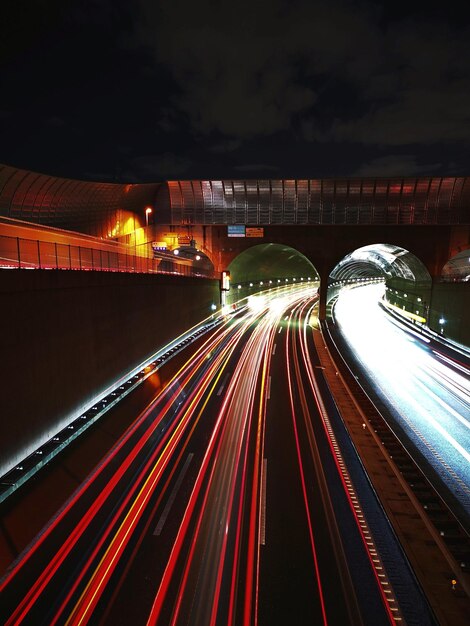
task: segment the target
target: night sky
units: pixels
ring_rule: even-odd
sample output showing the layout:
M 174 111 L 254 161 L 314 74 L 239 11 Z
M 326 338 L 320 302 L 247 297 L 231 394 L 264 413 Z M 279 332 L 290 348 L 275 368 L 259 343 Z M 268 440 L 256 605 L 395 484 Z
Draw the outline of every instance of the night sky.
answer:
M 0 162 L 56 175 L 94 180 L 133 182 L 185 178 L 308 178 L 338 176 L 470 175 L 470 9 L 453 10 L 452 2 L 428 2 L 424 13 L 422 3 L 325 0 L 277 0 L 220 2 L 212 0 L 3 0 L 0 24 Z

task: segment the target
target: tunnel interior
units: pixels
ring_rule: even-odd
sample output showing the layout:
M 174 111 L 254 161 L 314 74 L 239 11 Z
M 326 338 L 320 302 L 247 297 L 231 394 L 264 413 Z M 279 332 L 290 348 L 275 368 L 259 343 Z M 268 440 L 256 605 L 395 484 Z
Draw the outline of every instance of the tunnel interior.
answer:
M 297 250 L 289 246 L 273 243 L 264 243 L 250 247 L 239 254 L 230 264 L 228 268 L 231 278 L 231 290 L 229 296 L 229 303 L 254 293 L 278 286 L 282 284 L 298 282 L 312 282 L 319 281 L 319 274 L 309 259 Z
M 465 249 L 454 256 L 445 264 L 442 271 L 441 280 L 447 282 L 466 282 L 470 281 L 470 249 Z
M 359 248 L 344 257 L 333 269 L 329 275 L 327 301 L 329 305 L 327 309 L 327 314 L 331 314 L 331 307 L 342 288 L 375 280 L 384 282 L 385 301 L 393 308 L 397 308 L 421 322 L 427 319 L 432 287 L 432 279 L 424 264 L 414 255 L 405 249 L 391 244 L 378 243 Z

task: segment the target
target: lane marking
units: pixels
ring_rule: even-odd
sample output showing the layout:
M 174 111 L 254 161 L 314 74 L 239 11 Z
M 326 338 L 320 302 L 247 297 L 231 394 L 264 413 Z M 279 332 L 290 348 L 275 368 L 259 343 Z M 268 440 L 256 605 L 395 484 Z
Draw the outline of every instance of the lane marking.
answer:
M 266 492 L 267 470 L 267 459 L 263 458 L 262 466 L 261 487 L 261 500 L 260 523 L 260 545 L 266 545 Z
M 275 343 L 273 347 L 272 354 L 273 355 L 275 355 L 277 344 Z
M 267 399 L 270 399 L 271 385 L 271 376 L 268 376 L 267 393 Z
M 153 533 L 154 536 L 158 536 L 161 534 L 162 530 L 174 501 L 176 497 L 178 491 L 181 486 L 182 482 L 191 462 L 194 455 L 192 452 L 188 456 L 175 484 L 167 503 L 163 511 L 159 521 Z
M 217 394 L 217 396 L 220 396 L 222 394 L 223 390 L 224 389 L 229 376 L 229 373 L 227 373 L 223 381 L 222 382 L 221 386 L 218 391 Z

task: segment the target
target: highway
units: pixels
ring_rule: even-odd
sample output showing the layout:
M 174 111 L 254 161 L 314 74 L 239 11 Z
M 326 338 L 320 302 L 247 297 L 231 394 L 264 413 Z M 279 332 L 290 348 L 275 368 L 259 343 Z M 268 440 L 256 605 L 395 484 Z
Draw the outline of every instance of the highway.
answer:
M 385 625 L 401 618 L 400 608 L 359 501 L 374 501 L 373 492 L 363 479 L 359 494 L 348 470 L 363 471 L 350 449 L 345 458 L 337 438 L 339 419 L 325 385 L 313 345 L 309 320 L 317 297 L 315 288 L 301 286 L 251 298 L 249 305 L 229 314 L 133 423 L 131 427 L 0 581 L 4 624 L 189 624 L 200 625 L 299 624 Z M 407 567 L 384 518 L 383 525 L 402 576 Z
M 0 269 L 17 269 L 22 268 L 37 269 L 86 270 L 175 274 L 190 276 L 212 276 L 214 268 L 203 259 L 197 262 L 193 255 L 181 254 L 176 258 L 173 252 L 162 250 L 153 250 L 150 241 L 146 241 L 142 228 L 132 231 L 134 243 L 130 245 L 111 238 L 105 239 L 63 229 L 9 218 L 0 216 Z
M 394 426 L 418 453 L 422 465 L 435 483 L 457 501 L 465 524 L 470 522 L 470 380 L 468 368 L 434 348 L 430 348 L 425 340 L 398 327 L 378 304 L 384 289 L 383 285 L 372 285 L 342 291 L 334 310 L 336 323 L 363 369 L 362 374 L 357 371 L 359 378 L 366 375 L 372 382 L 377 392 L 390 409 Z

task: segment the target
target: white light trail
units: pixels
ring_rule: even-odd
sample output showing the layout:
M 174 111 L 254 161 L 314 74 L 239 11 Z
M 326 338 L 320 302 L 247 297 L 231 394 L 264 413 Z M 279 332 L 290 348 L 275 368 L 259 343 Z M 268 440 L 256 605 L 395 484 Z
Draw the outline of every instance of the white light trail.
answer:
M 460 500 L 465 509 L 470 512 L 470 381 L 464 368 L 455 368 L 453 362 L 440 359 L 421 342 L 415 339 L 390 322 L 390 318 L 377 304 L 384 291 L 384 285 L 373 285 L 342 291 L 335 308 L 335 318 L 352 349 L 381 395 L 386 397 L 395 411 L 395 417 L 446 484 Z

